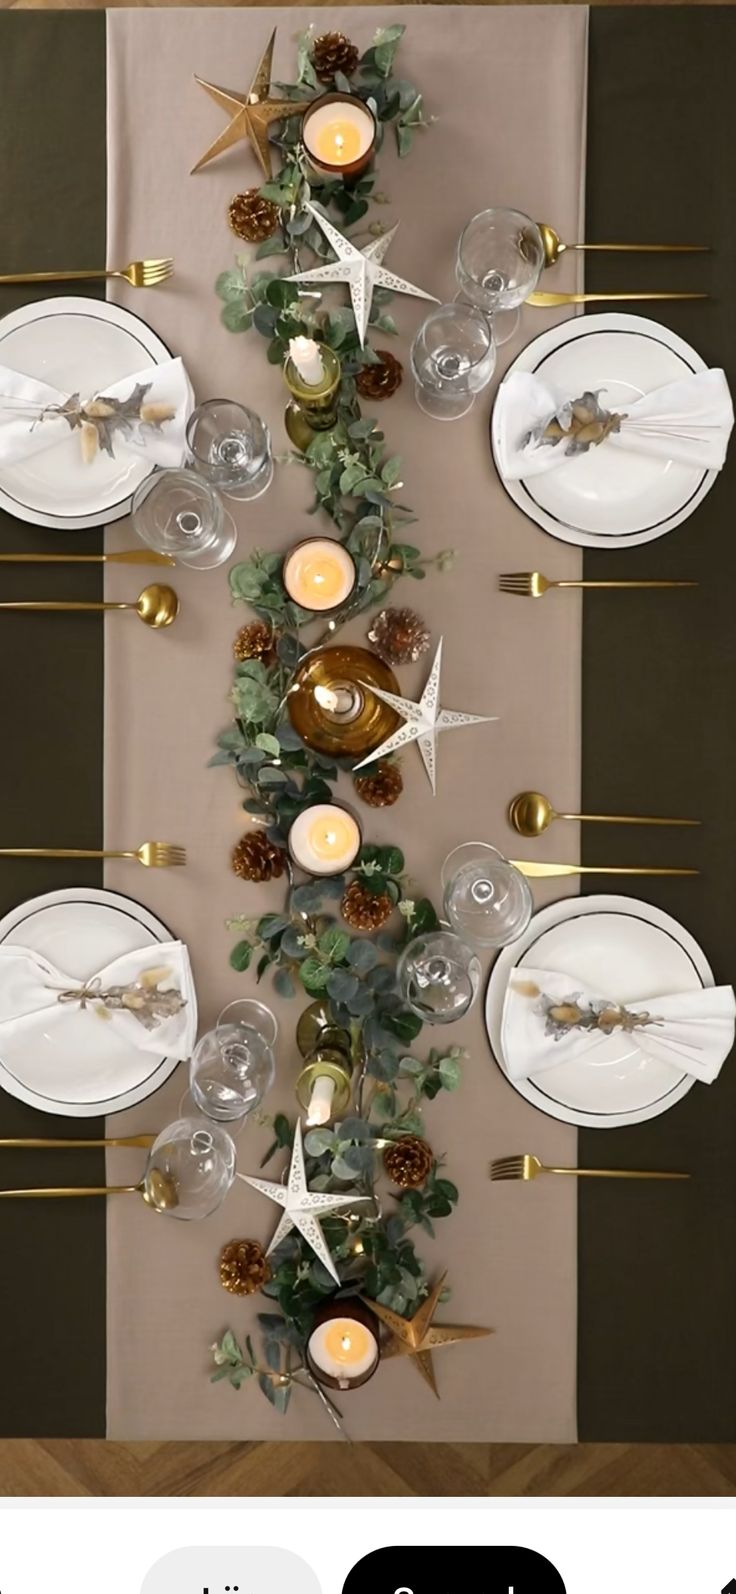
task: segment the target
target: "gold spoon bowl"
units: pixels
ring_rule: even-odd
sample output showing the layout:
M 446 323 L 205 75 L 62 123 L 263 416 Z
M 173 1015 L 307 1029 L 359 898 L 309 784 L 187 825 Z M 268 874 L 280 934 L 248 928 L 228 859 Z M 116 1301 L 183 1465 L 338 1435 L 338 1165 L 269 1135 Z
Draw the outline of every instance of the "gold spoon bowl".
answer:
M 144 588 L 135 605 L 120 605 L 120 607 L 134 607 L 142 622 L 153 629 L 163 628 L 172 624 L 179 612 L 179 601 L 176 593 L 170 586 L 153 582 Z
M 565 820 L 608 823 L 689 826 L 699 825 L 700 820 L 646 816 L 598 815 L 565 813 L 556 811 L 546 796 L 536 791 L 525 791 L 514 798 L 508 806 L 508 819 L 511 826 L 518 834 L 532 839 L 543 834 L 554 820 L 560 819 Z

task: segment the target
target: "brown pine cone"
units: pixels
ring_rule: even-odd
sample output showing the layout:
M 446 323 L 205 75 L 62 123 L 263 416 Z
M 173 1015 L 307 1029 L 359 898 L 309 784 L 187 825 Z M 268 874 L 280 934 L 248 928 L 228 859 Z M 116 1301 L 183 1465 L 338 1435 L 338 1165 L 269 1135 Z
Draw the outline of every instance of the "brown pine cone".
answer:
M 360 798 L 368 805 L 375 808 L 393 805 L 401 795 L 403 788 L 403 779 L 399 768 L 395 763 L 381 762 L 373 769 L 354 776 L 355 789 Z
M 385 1149 L 383 1159 L 385 1170 L 392 1181 L 402 1189 L 413 1189 L 422 1185 L 430 1172 L 434 1161 L 432 1150 L 424 1140 L 414 1135 L 406 1135 Z
M 269 625 L 260 621 L 254 621 L 244 626 L 238 631 L 233 644 L 233 653 L 236 660 L 242 662 L 253 659 L 259 659 L 269 666 L 276 658 L 273 630 Z
M 233 196 L 228 208 L 228 221 L 232 231 L 239 237 L 251 243 L 264 241 L 273 235 L 279 223 L 280 214 L 278 205 L 263 197 L 255 187 Z
M 376 652 L 388 664 L 397 665 L 415 662 L 429 648 L 430 634 L 422 618 L 409 608 L 395 609 L 388 607 L 381 610 L 373 621 L 367 635 Z
M 315 38 L 312 48 L 312 62 L 317 76 L 323 84 L 331 84 L 334 80 L 335 73 L 339 71 L 346 77 L 350 77 L 357 67 L 359 59 L 359 50 L 342 32 L 329 32 Z
M 394 905 L 389 894 L 374 894 L 359 880 L 354 880 L 347 888 L 341 901 L 341 912 L 345 921 L 355 930 L 376 931 L 387 921 L 393 911 Z
M 403 380 L 403 366 L 390 350 L 378 349 L 374 351 L 379 357 L 379 363 L 364 365 L 358 372 L 355 379 L 358 392 L 362 397 L 372 400 L 381 400 L 389 398 L 397 391 Z
M 219 1259 L 219 1275 L 222 1286 L 231 1293 L 241 1296 L 253 1294 L 271 1279 L 271 1269 L 263 1248 L 257 1240 L 232 1240 L 222 1248 Z
M 264 830 L 253 830 L 243 836 L 232 851 L 232 868 L 236 875 L 245 880 L 255 882 L 263 882 L 282 876 L 286 863 L 286 855 L 284 851 L 269 840 Z

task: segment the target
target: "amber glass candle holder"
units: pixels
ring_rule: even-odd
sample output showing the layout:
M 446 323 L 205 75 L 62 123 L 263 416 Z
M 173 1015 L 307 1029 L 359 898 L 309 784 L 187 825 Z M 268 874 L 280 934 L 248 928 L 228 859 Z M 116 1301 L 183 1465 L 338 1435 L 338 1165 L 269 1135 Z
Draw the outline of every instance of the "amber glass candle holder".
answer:
M 304 452 L 318 432 L 329 430 L 335 425 L 337 418 L 337 406 L 341 377 L 341 363 L 335 352 L 324 343 L 319 343 L 319 350 L 324 370 L 324 380 L 318 385 L 306 384 L 292 359 L 288 357 L 284 366 L 284 379 L 291 395 L 290 401 L 286 408 L 284 420 L 287 433 L 291 441 L 300 452 Z
M 306 745 L 317 752 L 331 757 L 365 756 L 374 751 L 397 730 L 402 722 L 396 711 L 371 691 L 372 685 L 399 696 L 399 684 L 392 670 L 376 655 L 360 647 L 330 646 L 309 652 L 295 674 L 292 689 L 288 697 L 288 710 L 292 725 Z
M 318 175 L 341 178 L 347 187 L 355 182 L 369 167 L 374 157 L 377 133 L 376 119 L 370 107 L 355 95 L 333 90 L 312 101 L 304 115 L 302 125 L 302 139 L 309 164 Z M 344 159 L 336 146 L 331 159 L 328 141 L 325 137 L 332 115 L 338 124 L 342 115 L 360 129 L 360 142 L 364 145 L 353 159 Z

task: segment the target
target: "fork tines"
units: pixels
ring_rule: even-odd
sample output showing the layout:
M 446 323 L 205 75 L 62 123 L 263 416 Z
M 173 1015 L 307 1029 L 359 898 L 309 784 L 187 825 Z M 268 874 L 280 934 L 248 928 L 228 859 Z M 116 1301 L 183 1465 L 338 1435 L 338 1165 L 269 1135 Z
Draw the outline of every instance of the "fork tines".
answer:
M 186 864 L 186 851 L 184 847 L 162 843 L 155 846 L 155 863 L 159 866 L 177 866 Z
M 146 260 L 141 263 L 141 275 L 145 286 L 153 286 L 166 279 L 173 273 L 174 263 L 173 258 L 161 258 L 163 259 Z
M 498 591 L 520 595 L 529 595 L 532 589 L 532 575 L 528 572 L 518 572 L 499 575 Z
M 493 1160 L 490 1165 L 490 1177 L 492 1181 L 519 1179 L 524 1177 L 524 1154 L 517 1155 Z

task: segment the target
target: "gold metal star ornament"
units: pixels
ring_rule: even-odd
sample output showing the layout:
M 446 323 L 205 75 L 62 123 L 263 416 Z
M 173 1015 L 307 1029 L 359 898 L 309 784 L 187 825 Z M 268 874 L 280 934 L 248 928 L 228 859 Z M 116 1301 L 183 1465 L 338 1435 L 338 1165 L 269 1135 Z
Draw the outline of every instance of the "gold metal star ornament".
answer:
M 434 1325 L 433 1320 L 447 1274 L 443 1274 L 412 1319 L 406 1319 L 376 1301 L 369 1301 L 370 1308 L 390 1331 L 392 1338 L 382 1352 L 383 1357 L 411 1356 L 417 1369 L 439 1399 L 431 1352 L 463 1340 L 487 1336 L 494 1332 L 489 1328 L 465 1325 Z
M 246 96 L 231 92 L 196 76 L 195 80 L 231 118 L 228 125 L 192 169 L 192 173 L 197 172 L 213 159 L 241 140 L 249 139 L 266 177 L 272 176 L 271 147 L 268 137 L 268 130 L 271 124 L 288 116 L 304 113 L 310 101 L 301 102 L 269 98 L 273 52 L 276 33 L 274 29 Z

